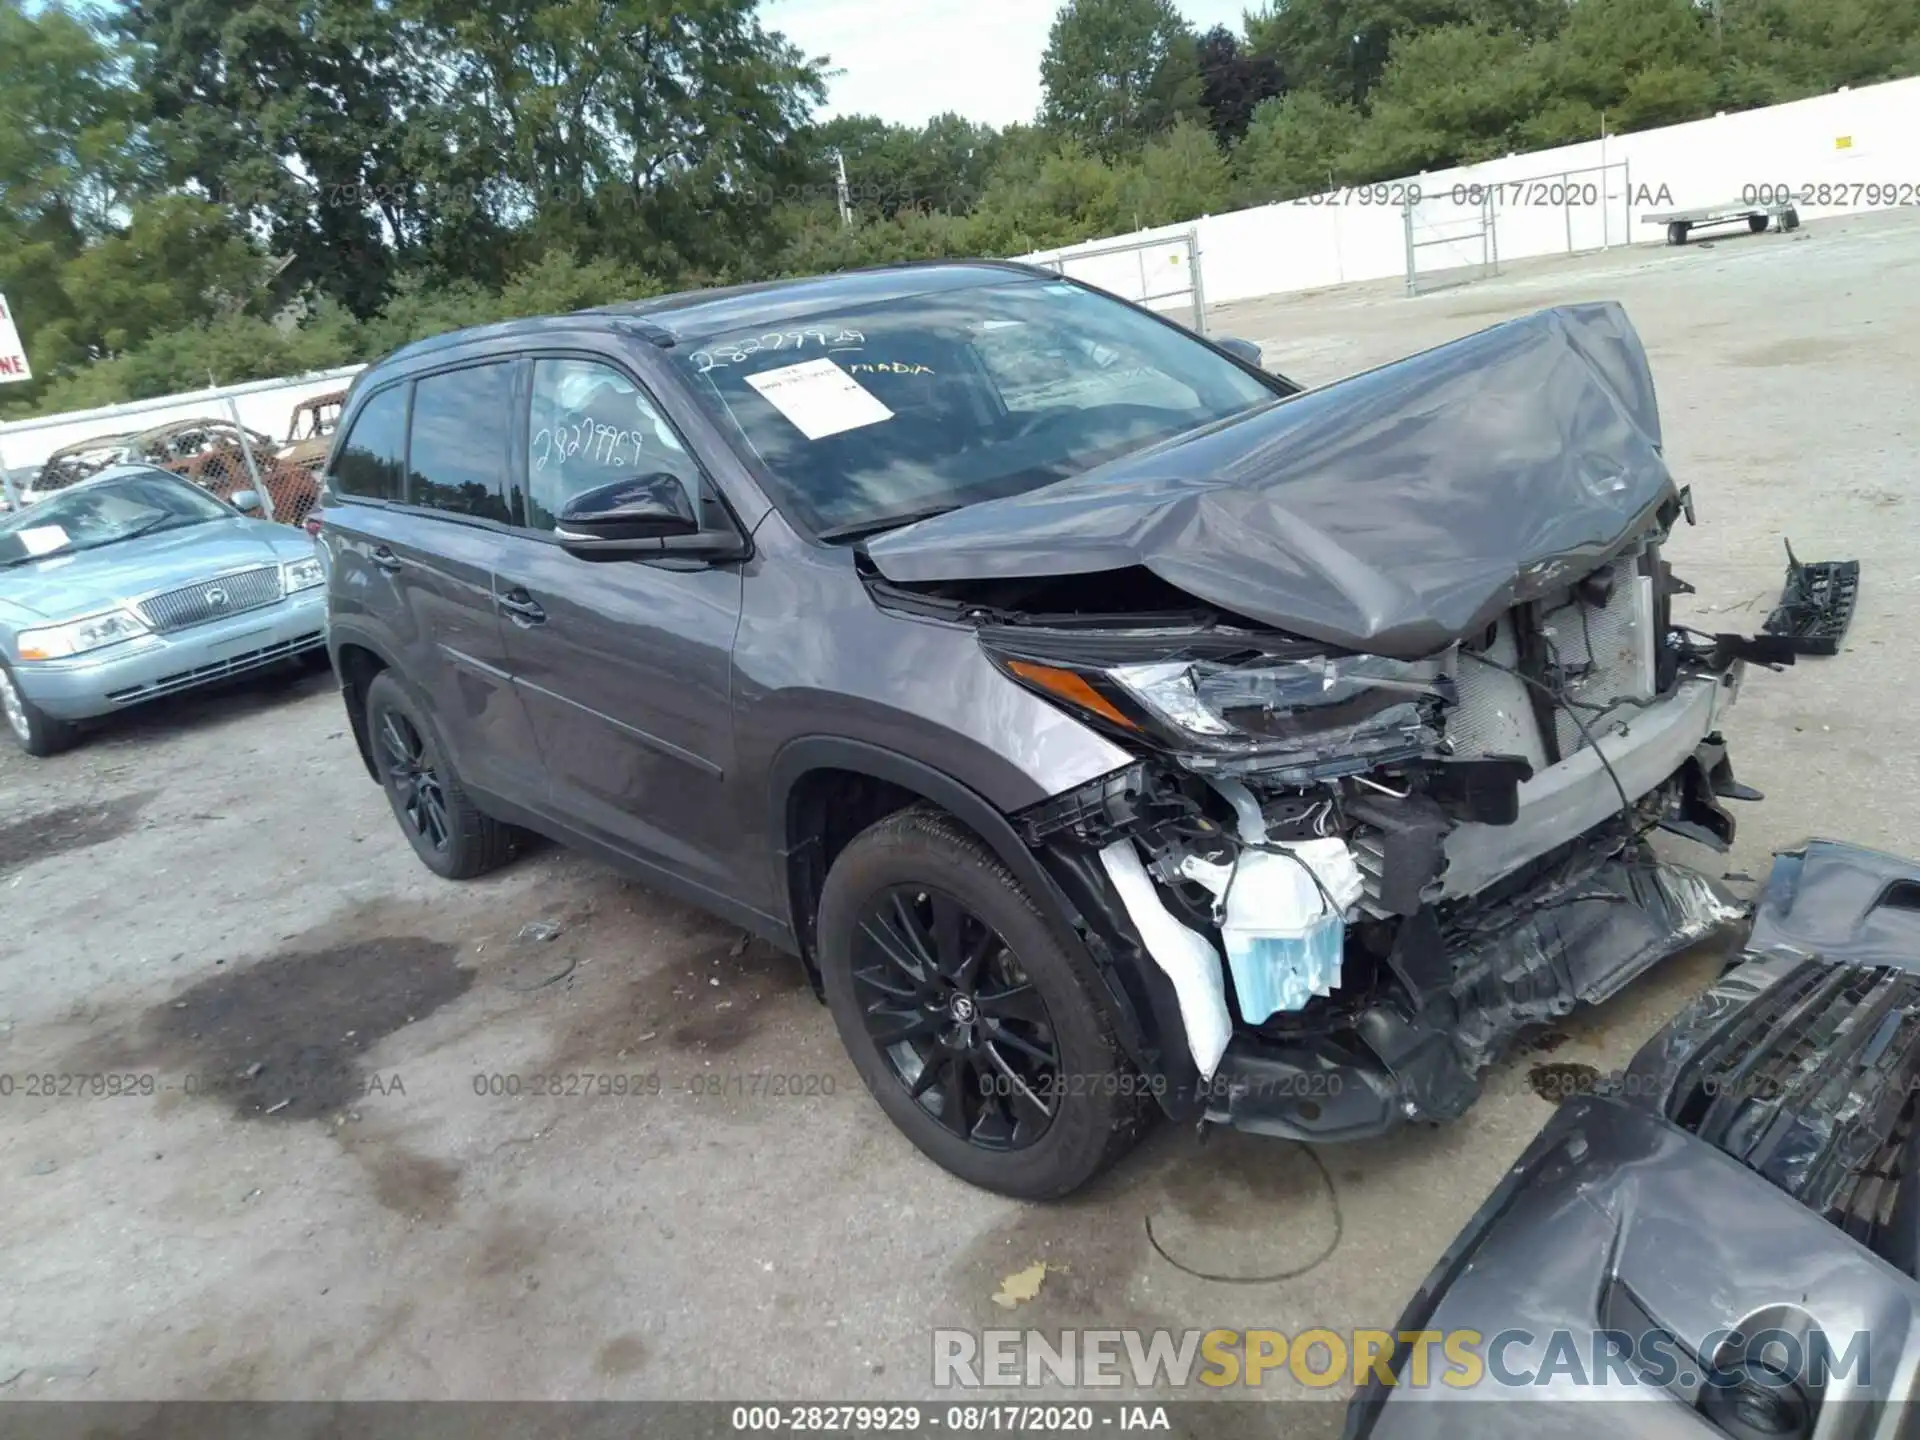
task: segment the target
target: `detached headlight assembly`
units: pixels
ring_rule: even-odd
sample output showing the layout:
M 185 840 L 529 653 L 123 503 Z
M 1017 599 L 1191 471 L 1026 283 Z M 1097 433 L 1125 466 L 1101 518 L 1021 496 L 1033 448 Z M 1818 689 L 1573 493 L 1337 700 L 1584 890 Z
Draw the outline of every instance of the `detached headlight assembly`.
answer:
M 1093 668 L 994 654 L 995 661 L 1016 681 L 1075 711 L 1078 716 L 1106 732 L 1180 753 L 1183 763 L 1196 770 L 1300 770 L 1322 775 L 1370 768 L 1391 758 L 1416 756 L 1437 744 L 1440 709 L 1454 700 L 1452 683 L 1437 660 L 1406 662 L 1375 656 L 1260 657 L 1247 662 L 1171 661 Z
M 282 564 L 283 593 L 288 594 L 322 585 L 326 579 L 325 572 L 317 555 L 286 562 Z
M 75 656 L 151 633 L 149 627 L 129 610 L 116 610 L 52 626 L 21 631 L 17 641 L 20 658 L 24 661 L 54 660 Z

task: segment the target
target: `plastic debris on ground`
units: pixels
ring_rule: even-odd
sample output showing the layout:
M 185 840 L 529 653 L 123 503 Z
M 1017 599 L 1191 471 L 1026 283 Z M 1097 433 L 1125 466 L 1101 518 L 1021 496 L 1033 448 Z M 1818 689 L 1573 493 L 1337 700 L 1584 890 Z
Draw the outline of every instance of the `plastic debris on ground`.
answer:
M 1764 624 L 1766 634 L 1791 639 L 1796 653 L 1817 656 L 1835 656 L 1850 624 L 1858 597 L 1861 567 L 1859 561 L 1801 562 L 1787 543 L 1788 573 L 1781 601 Z

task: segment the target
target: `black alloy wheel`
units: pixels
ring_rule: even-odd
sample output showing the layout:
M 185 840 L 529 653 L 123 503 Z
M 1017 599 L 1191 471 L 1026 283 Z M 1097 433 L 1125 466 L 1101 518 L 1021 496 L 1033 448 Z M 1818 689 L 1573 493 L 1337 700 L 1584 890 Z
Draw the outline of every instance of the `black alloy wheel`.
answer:
M 424 708 L 390 671 L 382 671 L 370 681 L 366 693 L 364 732 L 371 762 L 403 833 L 424 865 L 446 879 L 471 879 L 500 867 L 514 855 L 516 836 L 512 828 L 483 813 L 465 791 Z
M 1118 1039 L 1108 986 L 1085 951 L 1071 943 L 1001 856 L 955 818 L 930 806 L 913 806 L 875 821 L 839 849 L 820 892 L 814 951 L 823 992 L 848 1056 L 877 1105 L 914 1146 L 949 1172 L 986 1190 L 1026 1200 L 1056 1200 L 1084 1186 L 1127 1152 L 1152 1120 L 1160 1091 L 1135 1067 Z
M 873 894 L 860 912 L 853 959 L 853 980 L 869 1036 L 913 1099 L 950 1134 L 988 1150 L 1018 1150 L 1036 1142 L 1051 1125 L 1061 1089 L 1062 1063 L 1054 1024 L 1045 1002 L 998 931 L 952 895 L 926 886 L 896 885 Z

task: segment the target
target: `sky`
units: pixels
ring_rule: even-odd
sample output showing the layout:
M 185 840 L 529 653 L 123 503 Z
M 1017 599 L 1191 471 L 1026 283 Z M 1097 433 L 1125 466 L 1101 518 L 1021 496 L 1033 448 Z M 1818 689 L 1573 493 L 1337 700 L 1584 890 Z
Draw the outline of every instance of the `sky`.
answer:
M 1041 99 L 1039 68 L 1057 6 L 1047 0 L 770 0 L 763 8 L 763 24 L 782 31 L 809 56 L 828 55 L 840 74 L 829 81 L 829 102 L 820 117 L 852 113 L 875 114 L 890 122 L 917 125 L 946 110 L 995 127 L 1033 120 Z M 1238 32 L 1251 0 L 1175 0 L 1197 32 L 1223 23 Z

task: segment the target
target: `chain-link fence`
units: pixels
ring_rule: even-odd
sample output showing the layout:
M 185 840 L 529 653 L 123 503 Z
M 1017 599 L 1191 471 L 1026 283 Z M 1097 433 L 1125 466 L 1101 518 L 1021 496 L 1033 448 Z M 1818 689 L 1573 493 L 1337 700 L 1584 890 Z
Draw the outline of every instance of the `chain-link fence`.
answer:
M 176 421 L 134 434 L 108 433 L 74 442 L 55 452 L 21 488 L 22 503 L 30 503 L 117 463 L 147 463 L 183 476 L 211 494 L 272 521 L 301 526 L 317 502 L 332 425 L 338 418 L 342 394 L 329 394 L 297 406 L 287 441 L 282 442 L 242 425 L 230 399 L 227 417 L 206 416 Z
M 1407 292 L 1415 295 L 1500 274 L 1500 254 L 1532 256 L 1598 250 L 1629 242 L 1630 174 L 1624 161 L 1505 179 L 1460 181 L 1443 191 L 1421 194 L 1411 191 L 1403 211 Z
M 137 461 L 177 471 L 223 497 L 250 491 L 259 498 L 258 513 L 284 523 L 301 524 L 318 494 L 321 469 L 351 381 L 362 367 L 352 366 L 279 380 L 245 382 L 195 393 L 124 402 L 91 410 L 0 423 L 0 467 L 7 467 L 8 485 L 0 486 L 0 510 L 13 500 L 25 505 L 113 464 Z

